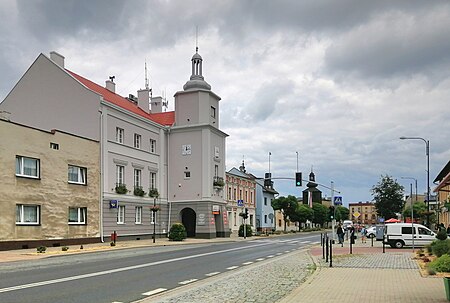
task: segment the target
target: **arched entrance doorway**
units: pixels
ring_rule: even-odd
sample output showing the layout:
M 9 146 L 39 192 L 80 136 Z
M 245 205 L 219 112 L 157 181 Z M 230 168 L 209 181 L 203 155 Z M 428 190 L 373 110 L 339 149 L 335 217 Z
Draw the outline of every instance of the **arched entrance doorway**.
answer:
M 196 233 L 196 214 L 194 210 L 190 208 L 185 208 L 181 211 L 181 215 L 182 223 L 185 226 L 187 234 L 187 237 L 195 237 Z

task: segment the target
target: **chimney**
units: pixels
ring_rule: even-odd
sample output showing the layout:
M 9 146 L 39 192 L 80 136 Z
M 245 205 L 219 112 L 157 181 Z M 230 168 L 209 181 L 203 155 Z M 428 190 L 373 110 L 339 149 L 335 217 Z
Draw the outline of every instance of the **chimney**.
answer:
M 64 59 L 66 58 L 55 51 L 51 51 L 50 54 L 50 59 L 54 62 L 59 66 L 62 68 L 64 68 Z
M 145 111 L 147 113 L 151 112 L 150 111 L 149 104 L 150 95 L 150 91 L 147 87 L 146 89 L 142 89 L 138 91 L 138 107 Z
M 153 97 L 151 100 L 151 112 L 154 113 L 160 113 L 162 112 L 162 108 L 163 100 L 161 96 L 157 96 L 159 97 Z
M 109 80 L 106 81 L 106 83 L 105 88 L 110 91 L 114 93 L 115 93 L 115 83 L 113 82 L 115 78 L 115 76 L 111 76 L 110 75 Z

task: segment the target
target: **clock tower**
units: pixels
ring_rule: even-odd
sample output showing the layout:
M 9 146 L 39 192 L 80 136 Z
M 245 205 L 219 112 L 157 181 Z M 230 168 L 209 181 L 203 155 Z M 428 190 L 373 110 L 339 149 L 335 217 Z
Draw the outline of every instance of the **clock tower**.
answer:
M 191 60 L 192 72 L 190 78 L 183 87 L 183 91 L 178 91 L 175 95 L 175 124 L 169 129 L 168 149 L 168 174 L 170 213 L 170 222 L 182 222 L 186 229 L 189 237 L 205 238 L 226 237 L 230 235 L 229 231 L 224 188 L 225 179 L 225 140 L 228 135 L 219 129 L 219 105 L 220 97 L 211 91 L 211 87 L 203 78 L 203 60 L 197 49 Z

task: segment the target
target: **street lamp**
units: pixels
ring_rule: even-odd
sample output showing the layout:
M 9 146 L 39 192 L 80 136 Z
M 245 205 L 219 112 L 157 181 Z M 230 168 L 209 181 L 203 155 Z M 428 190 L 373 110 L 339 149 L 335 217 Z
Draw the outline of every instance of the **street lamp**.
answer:
M 401 177 L 401 179 L 407 179 L 414 180 L 415 182 L 415 202 L 419 201 L 418 200 L 417 189 L 417 182 L 418 182 L 416 178 L 410 177 Z M 412 196 L 411 199 L 412 201 Z
M 429 176 L 430 173 L 429 168 L 430 157 L 429 154 L 429 140 L 425 140 L 424 138 L 420 137 L 405 137 L 403 136 L 399 138 L 402 140 L 421 140 L 425 143 L 426 147 L 427 167 L 427 213 L 426 218 L 427 216 L 427 222 L 426 224 L 429 228 L 430 226 L 430 203 L 429 205 L 430 199 L 430 195 Z
M 414 222 L 413 208 L 412 195 L 412 184 L 410 184 L 410 189 L 411 207 L 411 214 L 412 232 L 412 240 L 413 252 L 414 250 L 414 239 L 415 235 Z M 400 177 L 403 179 L 410 179 L 415 181 L 415 188 L 416 190 L 415 201 L 417 204 L 417 179 L 416 179 L 412 177 Z

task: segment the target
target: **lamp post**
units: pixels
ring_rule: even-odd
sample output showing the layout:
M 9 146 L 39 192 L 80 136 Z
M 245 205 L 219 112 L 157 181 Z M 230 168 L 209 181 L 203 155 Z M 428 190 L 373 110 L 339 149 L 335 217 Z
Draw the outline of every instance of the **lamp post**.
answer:
M 426 214 L 427 220 L 426 224 L 429 228 L 430 226 L 430 200 L 430 195 L 429 176 L 430 172 L 429 165 L 430 160 L 429 149 L 429 140 L 425 140 L 424 138 L 420 137 L 403 137 L 403 136 L 399 138 L 402 140 L 421 140 L 425 143 L 426 147 L 427 167 L 427 216 Z
M 412 190 L 412 182 L 410 185 L 411 209 L 411 213 L 412 231 L 412 247 L 414 253 L 414 240 L 415 236 L 414 221 L 413 209 Z M 417 179 L 416 179 L 412 177 L 400 177 L 403 179 L 410 179 L 415 181 L 415 190 L 416 188 L 415 202 L 417 202 Z

